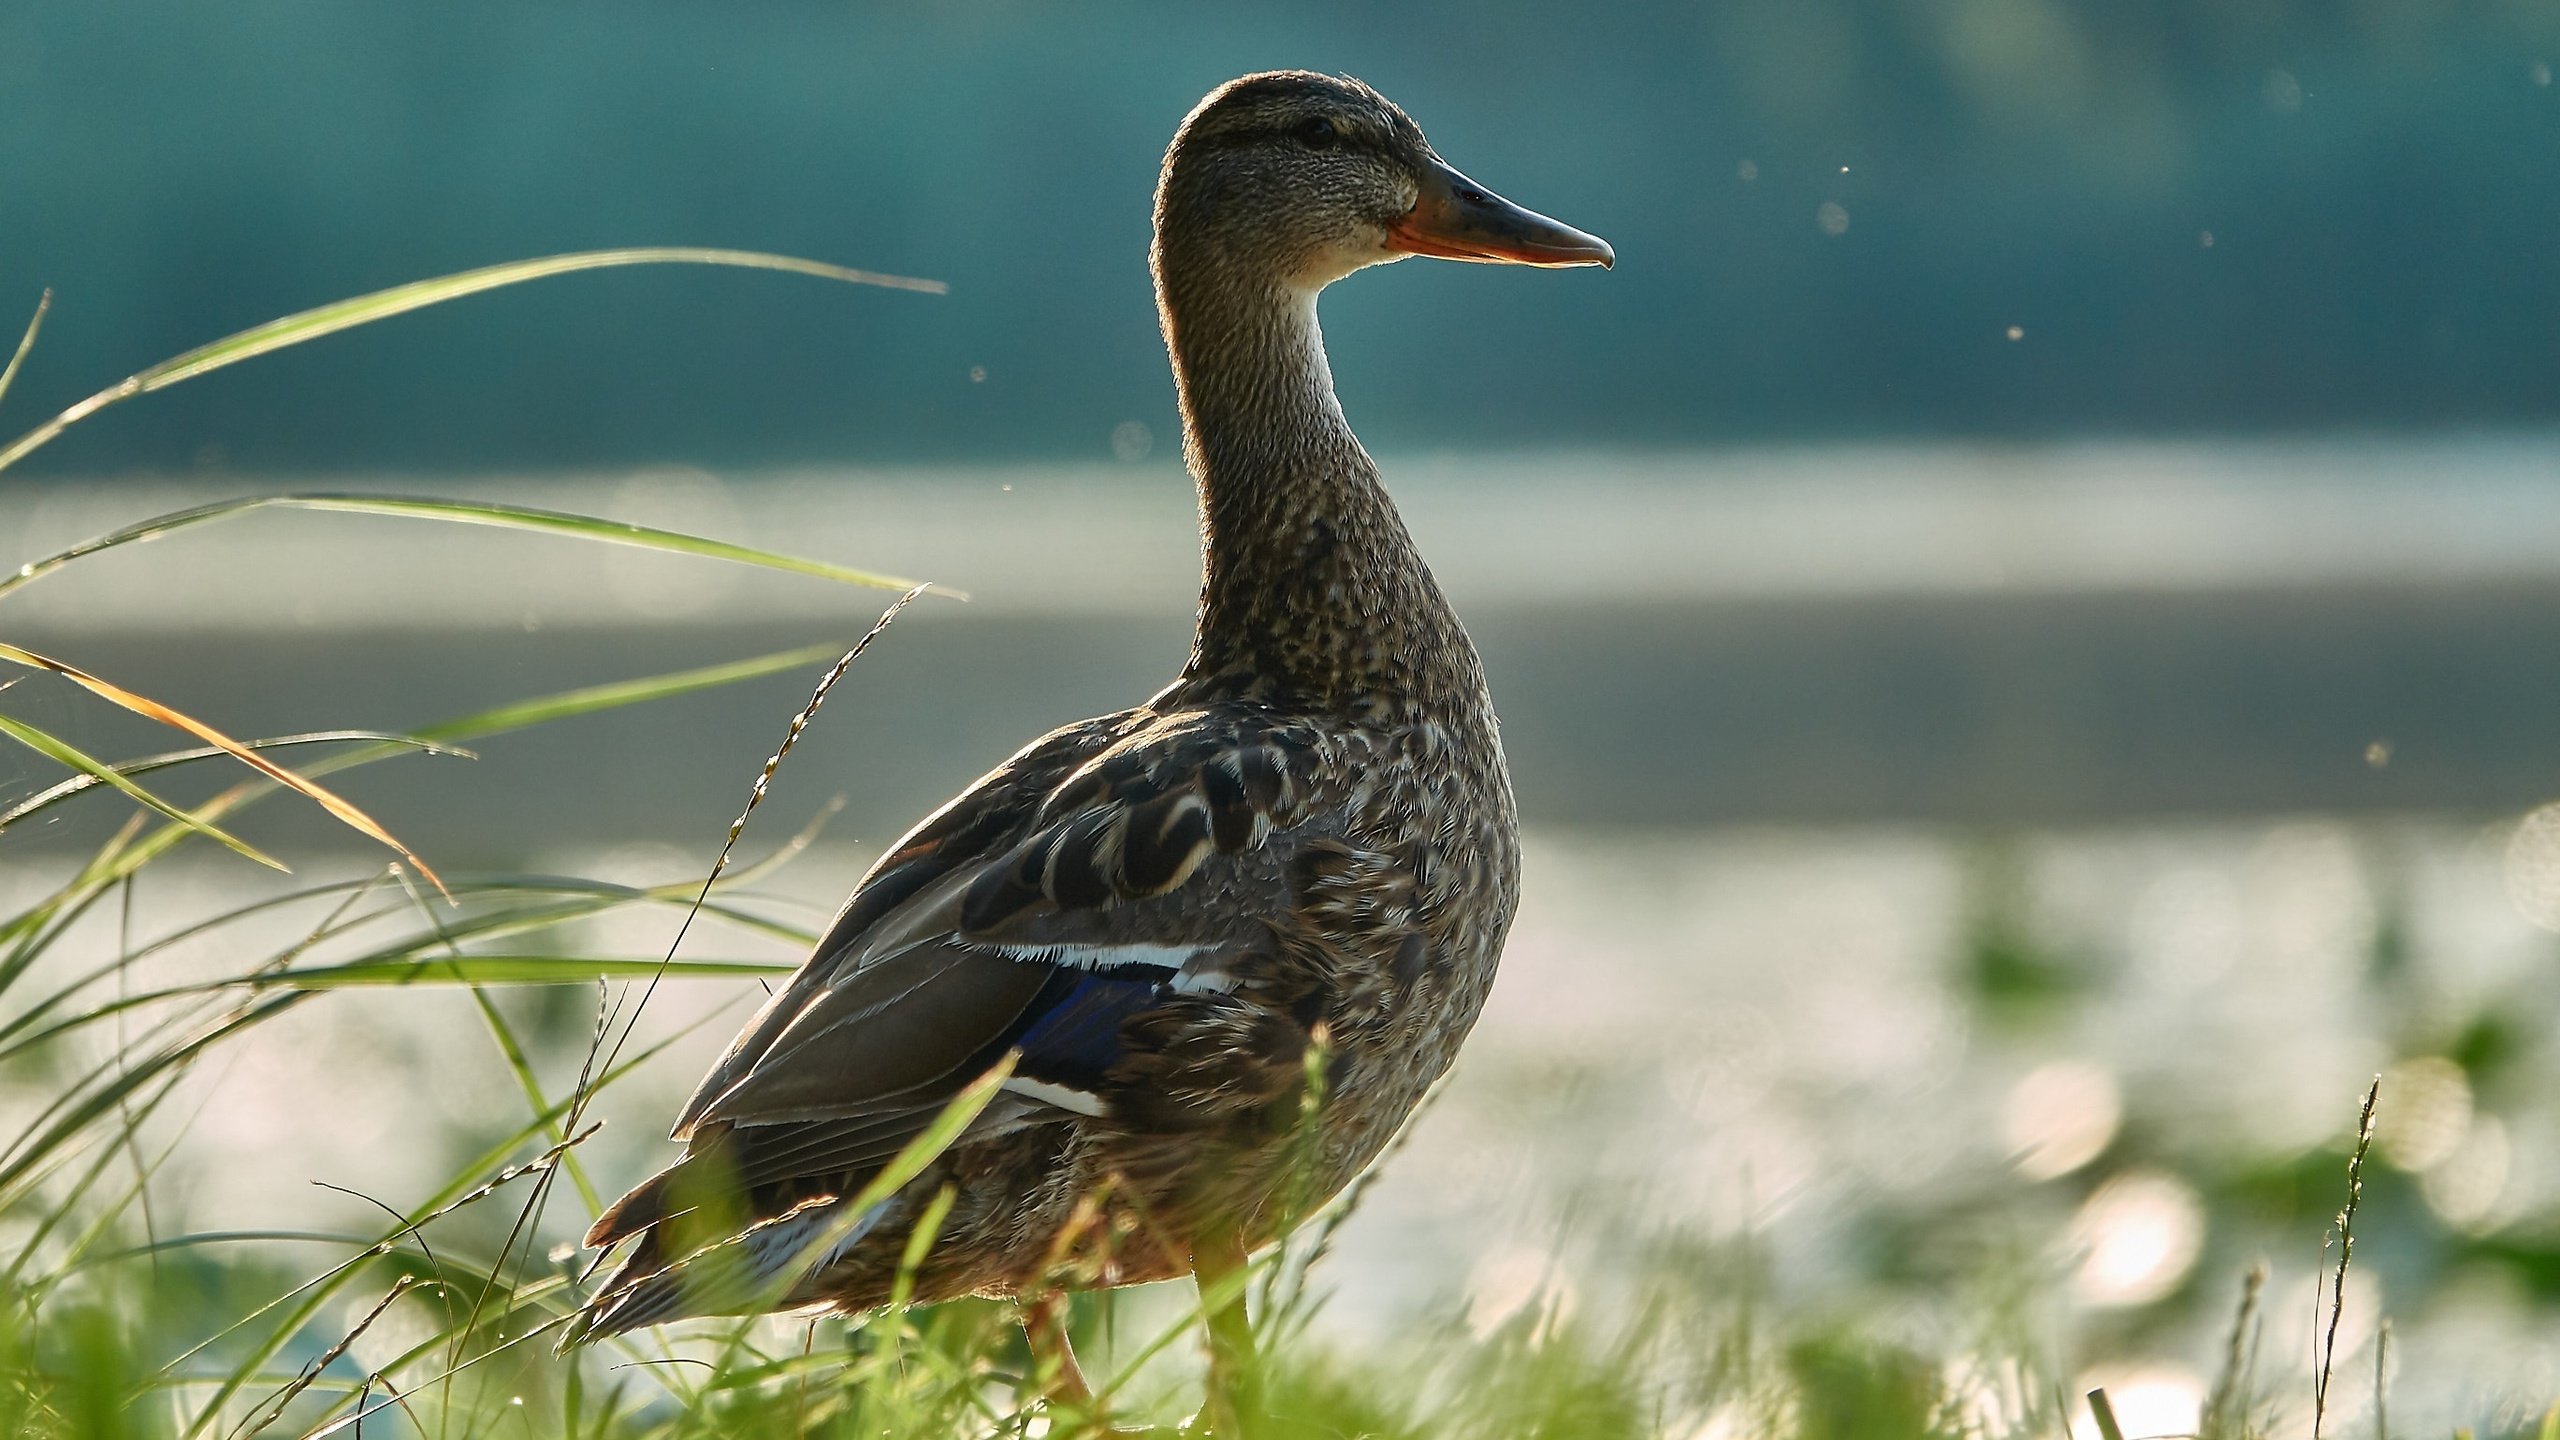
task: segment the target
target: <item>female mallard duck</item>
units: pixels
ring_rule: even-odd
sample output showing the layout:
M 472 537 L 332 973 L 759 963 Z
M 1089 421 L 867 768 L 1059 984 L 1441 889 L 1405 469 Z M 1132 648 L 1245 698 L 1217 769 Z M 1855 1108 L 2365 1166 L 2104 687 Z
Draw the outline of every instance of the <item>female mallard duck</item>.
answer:
M 1292 71 L 1243 77 L 1211 93 L 1182 124 L 1160 172 L 1151 263 L 1203 517 L 1205 576 L 1192 656 L 1177 680 L 1146 703 L 1039 738 L 912 830 L 866 875 L 809 961 L 748 1025 L 675 1122 L 685 1157 L 608 1208 L 586 1243 L 637 1242 L 578 1317 L 569 1344 L 687 1316 L 818 1306 L 855 1313 L 888 1303 L 912 1223 L 946 1185 L 955 1199 L 913 1278 L 912 1297 L 1017 1296 L 1198 1275 L 1211 1303 L 1214 1379 L 1236 1382 L 1246 1353 L 1240 1285 L 1216 1283 L 1371 1161 L 1451 1060 L 1483 1004 L 1515 906 L 1518 863 L 1513 800 L 1480 662 L 1339 409 L 1316 320 L 1317 292 L 1356 269 L 1413 254 L 1548 266 L 1611 264 L 1606 243 L 1496 197 L 1441 161 L 1405 112 L 1360 82 Z M 1010 1056 L 998 1095 L 924 1174 L 863 1215 L 844 1206 L 963 1089 Z M 1067 1393 L 1081 1386 L 1054 1326 L 1033 1325 Z

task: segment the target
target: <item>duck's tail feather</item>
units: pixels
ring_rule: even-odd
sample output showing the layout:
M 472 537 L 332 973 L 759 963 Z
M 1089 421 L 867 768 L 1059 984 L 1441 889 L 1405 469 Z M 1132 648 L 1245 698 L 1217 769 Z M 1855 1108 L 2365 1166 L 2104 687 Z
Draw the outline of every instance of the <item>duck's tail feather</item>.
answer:
M 898 1201 L 883 1202 L 858 1217 L 846 1217 L 841 1200 L 831 1197 L 812 1201 L 668 1264 L 659 1252 L 657 1227 L 641 1231 L 639 1243 L 574 1317 L 555 1347 L 560 1353 L 617 1334 L 690 1317 L 753 1314 L 806 1302 L 793 1295 L 807 1276 L 828 1266 L 878 1226 Z

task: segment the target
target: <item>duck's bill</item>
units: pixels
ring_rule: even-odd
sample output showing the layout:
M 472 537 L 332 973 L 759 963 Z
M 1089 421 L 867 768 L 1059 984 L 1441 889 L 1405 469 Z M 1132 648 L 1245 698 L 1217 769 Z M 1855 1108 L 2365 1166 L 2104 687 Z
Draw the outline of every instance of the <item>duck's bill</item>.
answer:
M 1387 247 L 1406 253 L 1482 263 L 1508 263 L 1555 267 L 1594 265 L 1609 268 L 1614 262 L 1614 250 L 1602 239 L 1511 203 L 1446 165 L 1434 162 L 1423 178 L 1420 197 L 1412 210 L 1388 227 Z

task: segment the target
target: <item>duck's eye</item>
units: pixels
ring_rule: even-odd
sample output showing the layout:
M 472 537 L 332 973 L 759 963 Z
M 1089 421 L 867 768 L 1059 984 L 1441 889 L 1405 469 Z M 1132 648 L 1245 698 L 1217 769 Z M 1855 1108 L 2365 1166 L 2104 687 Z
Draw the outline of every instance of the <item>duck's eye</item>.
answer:
M 1294 129 L 1293 134 L 1297 140 L 1311 150 L 1324 151 L 1335 147 L 1339 139 L 1337 130 L 1331 119 L 1317 115 L 1301 122 Z

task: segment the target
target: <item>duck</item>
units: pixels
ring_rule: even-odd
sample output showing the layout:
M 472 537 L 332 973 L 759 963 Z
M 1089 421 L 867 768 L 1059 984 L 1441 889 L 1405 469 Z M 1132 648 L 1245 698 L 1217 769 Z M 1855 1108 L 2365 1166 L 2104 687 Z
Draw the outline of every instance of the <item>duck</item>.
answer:
M 1190 1277 L 1200 1286 L 1208 1332 L 1210 1413 L 1250 1412 L 1255 1365 L 1243 1268 L 1375 1160 L 1452 1061 L 1484 1006 L 1520 895 L 1518 817 L 1483 665 L 1339 405 L 1316 314 L 1319 291 L 1360 269 L 1413 256 L 1544 267 L 1612 266 L 1607 242 L 1497 196 L 1442 160 L 1404 109 L 1355 78 L 1280 70 L 1244 76 L 1209 92 L 1180 124 L 1158 174 L 1150 263 L 1201 520 L 1203 576 L 1192 648 L 1176 679 L 1143 703 L 1040 736 L 919 823 L 871 865 L 805 962 L 749 1021 L 674 1121 L 683 1156 L 605 1209 L 584 1237 L 588 1248 L 628 1247 L 565 1329 L 562 1349 L 688 1317 L 815 1309 L 851 1314 L 975 1295 L 1014 1299 L 1051 1401 L 1090 1405 L 1058 1299 L 1067 1292 Z M 954 1141 L 884 1199 L 865 1189 L 972 1086 L 1002 1075 Z

